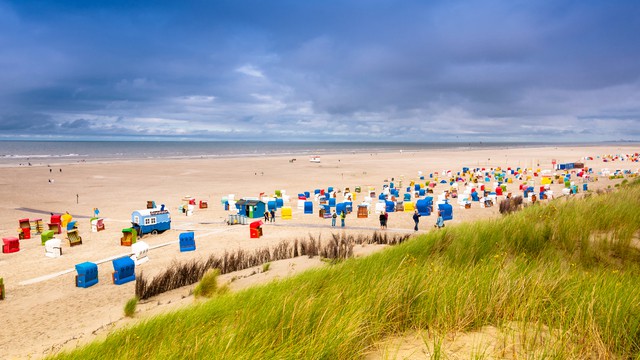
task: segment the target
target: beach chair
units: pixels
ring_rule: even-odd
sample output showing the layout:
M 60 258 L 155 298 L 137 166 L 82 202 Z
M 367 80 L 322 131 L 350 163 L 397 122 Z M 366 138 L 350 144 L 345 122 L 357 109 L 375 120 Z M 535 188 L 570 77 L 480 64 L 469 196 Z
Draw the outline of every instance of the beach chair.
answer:
M 93 218 L 90 220 L 91 226 L 91 231 L 94 232 L 98 232 L 104 230 L 105 230 L 104 221 L 102 218 Z
M 12 253 L 17 252 L 20 250 L 20 246 L 19 239 L 18 237 L 5 237 L 7 238 L 3 238 L 2 253 Z
M 82 238 L 79 236 L 77 228 L 73 230 L 67 232 L 67 237 L 69 241 L 70 246 L 82 245 Z
M 77 273 L 75 279 L 76 283 L 76 287 L 87 288 L 94 285 L 98 282 L 98 268 L 96 264 L 91 262 L 83 262 L 85 263 L 76 264 L 75 266 Z
M 122 229 L 121 246 L 131 246 L 137 242 L 137 232 L 135 228 L 124 228 L 126 229 Z
M 117 285 L 121 285 L 131 281 L 135 281 L 135 262 L 129 257 L 125 257 L 114 259 L 112 263 L 114 270 L 112 274 L 112 279 L 113 283 Z
M 60 257 L 62 254 L 61 240 L 56 238 L 52 238 L 52 239 L 47 240 L 44 245 L 45 247 L 45 256 L 53 258 Z
M 44 246 L 46 242 L 54 237 L 54 231 L 52 230 L 47 230 L 41 233 L 41 244 Z
M 67 223 L 66 228 L 67 231 L 72 231 L 76 229 L 77 229 L 77 222 L 76 220 L 72 220 Z
M 259 238 L 263 235 L 262 226 L 263 222 L 259 220 L 249 224 L 250 228 L 250 238 Z
M 148 255 L 149 245 L 143 241 L 139 241 L 130 246 L 133 253 L 130 257 L 134 262 L 136 266 L 144 263 L 149 260 Z
M 358 218 L 368 218 L 368 206 L 366 205 L 358 205 L 357 219 Z
M 194 251 L 196 248 L 195 241 L 194 232 L 184 232 L 186 233 L 181 233 L 179 236 L 179 240 L 180 252 Z

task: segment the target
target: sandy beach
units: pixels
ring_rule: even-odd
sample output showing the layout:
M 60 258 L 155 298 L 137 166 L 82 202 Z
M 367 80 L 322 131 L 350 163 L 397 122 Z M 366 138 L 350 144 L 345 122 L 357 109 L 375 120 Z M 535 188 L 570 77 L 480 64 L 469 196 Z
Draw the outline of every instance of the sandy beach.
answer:
M 47 258 L 39 235 L 20 241 L 20 252 L 0 255 L 0 277 L 4 278 L 7 299 L 0 301 L 4 323 L 0 330 L 0 352 L 3 358 L 37 358 L 79 345 L 103 336 L 110 330 L 194 302 L 191 286 L 169 292 L 141 303 L 134 319 L 124 318 L 123 310 L 124 303 L 134 296 L 134 282 L 118 286 L 111 282 L 112 264 L 109 259 L 130 254 L 130 248 L 119 245 L 123 228 L 129 227 L 132 211 L 146 208 L 147 200 L 166 205 L 172 216 L 171 229 L 161 234 L 144 236 L 143 240 L 153 248 L 149 253 L 150 260 L 135 270 L 151 277 L 174 263 L 239 249 L 251 249 L 273 246 L 282 241 L 312 237 L 329 238 L 332 233 L 369 234 L 380 230 L 377 215 L 373 212 L 365 219 L 349 213 L 344 229 L 331 227 L 330 220 L 319 217 L 316 203 L 313 215 L 306 215 L 297 208 L 297 193 L 330 187 L 338 189 L 361 187 L 363 191 L 353 202 L 359 204 L 370 185 L 379 194 L 383 186 L 391 181 L 404 190 L 412 180 L 423 183 L 447 170 L 457 173 L 462 168 L 530 168 L 532 179 L 538 188 L 541 179 L 532 175 L 537 168 L 552 171 L 552 160 L 562 163 L 580 161 L 593 170 L 592 181 L 588 183 L 589 190 L 603 189 L 622 181 L 596 175 L 603 169 L 627 169 L 637 173 L 640 163 L 625 161 L 603 162 L 601 155 L 638 153 L 638 146 L 612 145 L 608 146 L 580 146 L 475 150 L 431 150 L 427 151 L 322 155 L 320 164 L 309 162 L 307 157 L 272 157 L 128 161 L 101 163 L 92 162 L 55 164 L 34 162 L 31 166 L 9 166 L 0 168 L 0 234 L 3 238 L 17 236 L 18 220 L 24 218 L 49 220 L 51 213 L 69 212 L 77 222 L 83 245 L 72 247 L 63 239 L 63 257 Z M 275 222 L 263 225 L 264 236 L 258 239 L 250 239 L 248 226 L 225 224 L 229 214 L 221 204 L 222 197 L 234 193 L 236 198 L 275 194 L 275 190 L 284 190 L 291 196 L 292 220 L 283 220 L 278 216 Z M 265 274 L 253 269 L 220 277 L 222 281 L 237 279 L 229 284 L 233 290 L 291 275 L 323 263 L 319 260 L 302 257 L 274 264 Z M 446 225 L 500 216 L 497 206 L 482 208 L 474 202 L 470 209 L 460 208 L 453 198 L 453 220 Z M 99 283 L 89 288 L 77 288 L 74 283 L 74 265 L 86 261 L 98 263 Z M 411 212 L 390 213 L 387 233 L 414 233 Z M 196 209 L 191 217 L 179 213 L 178 208 L 184 196 L 208 201 L 208 209 Z M 197 251 L 180 253 L 177 243 L 178 234 L 185 231 L 195 231 Z M 89 220 L 97 206 L 107 229 L 92 233 Z M 419 233 L 434 231 L 436 216 L 421 217 Z M 518 188 L 522 181 L 513 181 L 507 189 L 515 195 L 523 194 Z M 358 256 L 378 250 L 373 246 L 355 248 Z M 450 184 L 438 184 L 434 190 L 434 197 L 450 188 Z M 562 184 L 553 183 L 551 188 L 557 196 L 561 195 Z M 419 171 L 427 178 L 421 182 Z M 582 178 L 575 182 L 582 188 Z

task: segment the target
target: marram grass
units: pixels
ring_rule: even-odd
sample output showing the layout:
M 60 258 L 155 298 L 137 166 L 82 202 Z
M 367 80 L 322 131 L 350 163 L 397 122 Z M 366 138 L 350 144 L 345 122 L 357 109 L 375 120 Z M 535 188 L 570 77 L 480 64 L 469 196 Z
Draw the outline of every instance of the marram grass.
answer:
M 521 324 L 523 352 L 530 358 L 576 359 L 581 358 L 638 358 L 640 353 L 640 251 L 635 247 L 640 229 L 640 187 L 637 182 L 610 194 L 595 195 L 583 200 L 558 200 L 546 205 L 531 206 L 500 219 L 447 227 L 362 259 L 351 259 L 330 267 L 310 271 L 293 278 L 218 297 L 184 310 L 164 315 L 110 335 L 104 340 L 56 357 L 64 359 L 122 359 L 143 358 L 164 359 L 205 358 L 228 359 L 356 359 L 374 350 L 374 344 L 387 337 L 413 330 L 427 331 L 439 338 L 447 333 L 473 331 L 487 325 Z M 442 346 L 440 341 L 429 340 L 434 348 Z

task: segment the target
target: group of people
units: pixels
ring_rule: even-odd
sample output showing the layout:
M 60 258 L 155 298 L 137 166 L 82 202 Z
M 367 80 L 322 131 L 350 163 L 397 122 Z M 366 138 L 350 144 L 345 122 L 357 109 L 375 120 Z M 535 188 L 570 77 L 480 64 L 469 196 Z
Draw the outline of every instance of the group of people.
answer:
M 340 216 L 339 214 L 341 221 L 341 227 L 345 227 L 345 225 L 346 213 L 343 211 L 341 211 Z M 336 226 L 336 222 L 338 215 L 335 210 L 332 214 L 331 219 L 332 217 L 332 227 L 334 227 Z
M 264 221 L 267 222 L 275 222 L 275 211 L 276 210 L 272 209 L 269 211 L 265 211 L 264 214 Z
M 383 211 L 379 216 L 380 226 L 381 229 L 387 229 L 388 219 L 388 213 Z M 418 231 L 418 227 L 421 215 L 416 209 L 413 215 L 414 227 L 414 231 Z M 444 220 L 442 214 L 440 210 L 438 210 L 438 215 L 435 226 L 433 227 L 440 228 L 444 227 Z

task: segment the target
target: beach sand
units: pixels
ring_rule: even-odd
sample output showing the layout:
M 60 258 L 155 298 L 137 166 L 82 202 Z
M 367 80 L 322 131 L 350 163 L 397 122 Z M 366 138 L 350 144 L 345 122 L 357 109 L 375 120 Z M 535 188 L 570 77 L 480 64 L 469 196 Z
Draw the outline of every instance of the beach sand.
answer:
M 107 163 L 40 164 L 0 168 L 0 233 L 2 237 L 17 236 L 18 220 L 24 218 L 49 220 L 51 212 L 73 214 L 84 244 L 70 248 L 68 241 L 63 240 L 63 257 L 47 258 L 39 235 L 20 241 L 20 252 L 0 255 L 0 277 L 4 278 L 7 299 L 0 301 L 4 322 L 0 329 L 0 352 L 3 358 L 39 358 L 105 336 L 111 329 L 134 323 L 144 318 L 193 303 L 192 286 L 171 291 L 141 303 L 134 319 L 124 318 L 123 305 L 134 296 L 134 282 L 118 286 L 111 283 L 112 264 L 109 258 L 131 253 L 129 247 L 120 246 L 121 229 L 129 227 L 132 210 L 145 209 L 148 199 L 164 205 L 172 214 L 172 229 L 161 234 L 144 236 L 143 240 L 152 246 L 170 243 L 149 251 L 150 261 L 137 267 L 136 271 L 150 277 L 175 263 L 241 249 L 252 249 L 275 245 L 284 240 L 305 239 L 310 236 L 327 239 L 333 234 L 371 234 L 379 230 L 378 217 L 373 212 L 367 219 L 358 219 L 355 212 L 347 216 L 345 229 L 330 227 L 330 220 L 318 217 L 318 206 L 314 203 L 314 215 L 304 215 L 297 207 L 297 193 L 332 186 L 337 189 L 362 187 L 364 193 L 358 194 L 353 207 L 360 202 L 369 186 L 374 186 L 379 194 L 386 180 L 405 187 L 422 172 L 429 181 L 429 174 L 450 170 L 455 173 L 463 167 L 552 169 L 551 161 L 556 158 L 559 163 L 581 161 L 587 155 L 595 159 L 582 161 L 596 172 L 603 168 L 638 170 L 638 162 L 604 162 L 596 157 L 605 154 L 625 154 L 639 151 L 635 146 L 612 145 L 608 146 L 580 146 L 478 150 L 438 150 L 407 152 L 323 155 L 321 163 L 310 163 L 306 157 L 290 162 L 292 156 L 243 158 L 127 161 Z M 263 225 L 264 236 L 258 239 L 250 239 L 248 226 L 225 224 L 228 215 L 220 201 L 223 196 L 234 193 L 236 198 L 274 194 L 276 190 L 286 190 L 292 199 L 293 219 L 286 221 L 277 217 L 276 222 Z M 234 290 L 288 276 L 322 264 L 320 260 L 302 257 L 275 263 L 264 273 L 257 268 L 222 276 L 221 282 L 237 279 L 229 285 Z M 482 208 L 475 202 L 470 209 L 461 209 L 453 198 L 454 218 L 448 225 L 485 218 L 499 217 L 498 207 Z M 75 287 L 74 265 L 85 261 L 99 262 L 99 283 L 87 289 Z M 390 213 L 387 232 L 394 234 L 413 233 L 412 212 Z M 183 197 L 188 195 L 208 202 L 208 209 L 197 209 L 191 217 L 176 211 Z M 178 234 L 184 231 L 195 231 L 197 251 L 181 253 L 177 245 Z M 107 227 L 105 231 L 92 233 L 89 220 L 96 206 Z M 609 187 L 620 181 L 602 177 L 588 185 L 590 190 Z M 420 233 L 433 231 L 434 215 L 420 218 Z M 355 253 L 362 256 L 381 247 L 376 246 L 357 247 Z M 515 195 L 523 194 L 518 189 L 520 182 L 513 182 L 508 189 Z M 437 184 L 434 196 L 449 188 L 449 184 Z M 560 196 L 562 185 L 552 184 L 555 194 Z M 582 189 L 582 179 L 575 181 Z M 61 273 L 44 280 L 47 275 Z M 538 188 L 540 178 L 534 178 Z

